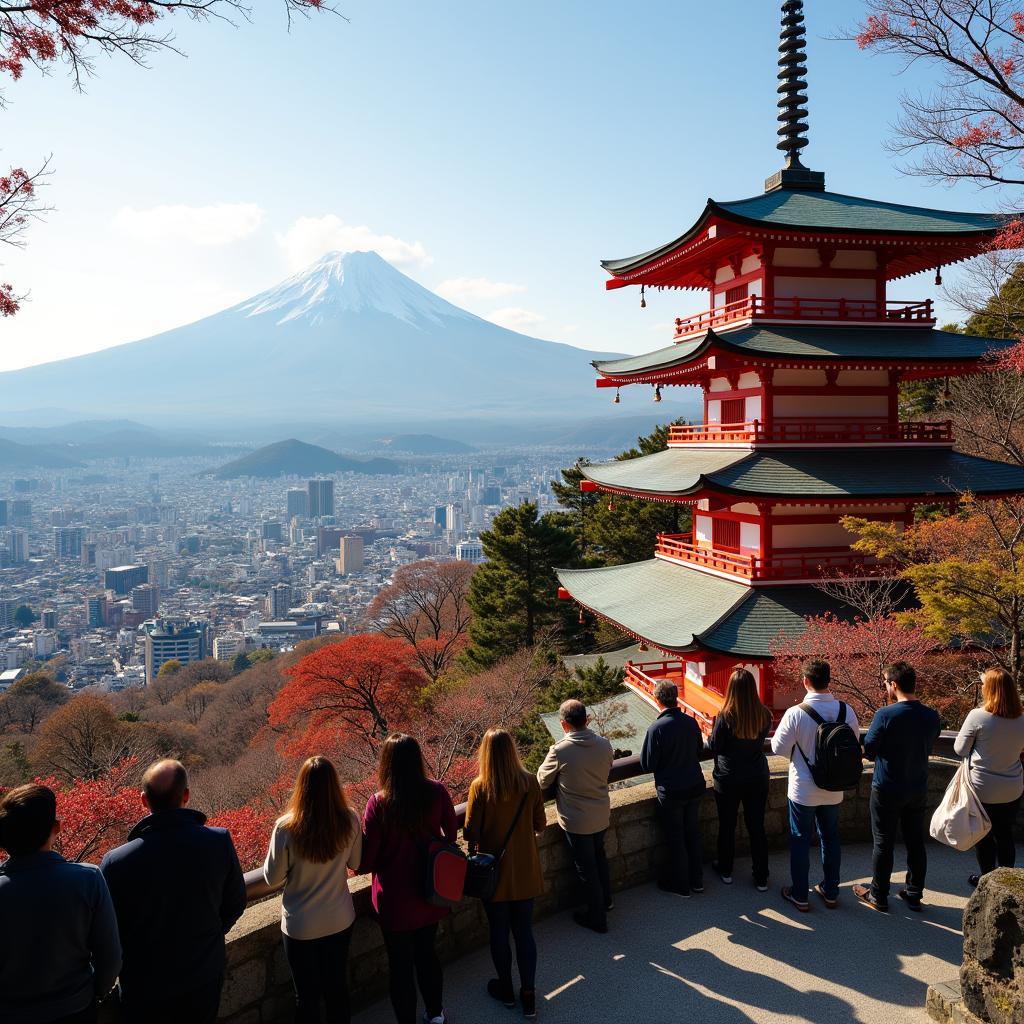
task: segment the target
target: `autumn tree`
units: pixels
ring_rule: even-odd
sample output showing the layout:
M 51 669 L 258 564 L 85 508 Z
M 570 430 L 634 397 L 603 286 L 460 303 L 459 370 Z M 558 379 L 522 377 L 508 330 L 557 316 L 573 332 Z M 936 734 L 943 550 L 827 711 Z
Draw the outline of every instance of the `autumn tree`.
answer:
M 165 19 L 178 13 L 199 21 L 214 18 L 229 20 L 232 15 L 248 19 L 251 10 L 240 0 L 26 0 L 22 2 L 0 2 L 0 72 L 19 80 L 29 66 L 44 72 L 57 64 L 68 68 L 74 87 L 81 90 L 83 78 L 93 73 L 97 56 L 122 55 L 143 68 L 150 56 L 161 50 L 177 51 L 172 33 L 161 28 Z M 23 247 L 28 226 L 49 211 L 40 198 L 39 189 L 49 171 L 49 159 L 45 160 L 32 172 L 16 166 L 0 178 L 0 244 Z M 22 297 L 10 283 L 0 283 L 0 317 L 16 314 Z M 333 9 L 323 0 L 284 0 L 288 21 L 293 15 Z
M 908 170 L 944 181 L 970 180 L 985 186 L 995 184 L 1024 185 L 1024 14 L 1015 0 L 869 0 L 864 20 L 848 34 L 864 49 L 895 55 L 906 65 L 928 63 L 938 74 L 938 82 L 930 94 L 902 97 L 903 113 L 896 126 L 895 151 L 913 157 Z
M 469 627 L 470 646 L 466 654 L 471 663 L 479 667 L 487 666 L 525 646 L 533 646 L 545 630 L 564 622 L 567 612 L 558 602 L 555 567 L 571 566 L 575 560 L 575 548 L 571 534 L 553 518 L 539 515 L 536 504 L 525 503 L 502 510 L 494 519 L 491 528 L 481 533 L 480 539 L 487 561 L 476 569 L 471 580 L 468 601 L 473 617 Z
M 67 688 L 56 683 L 48 676 L 40 673 L 34 673 L 19 678 L 0 698 L 0 728 L 11 728 L 25 734 L 33 734 L 46 717 L 68 700 L 69 692 Z
M 360 634 L 320 648 L 287 670 L 288 680 L 268 708 L 268 724 L 281 735 L 281 748 L 294 757 L 336 751 L 366 774 L 372 769 L 380 743 L 391 731 L 404 728 L 414 715 L 416 703 L 427 681 L 418 667 L 415 650 L 401 639 L 372 634 Z
M 395 573 L 389 585 L 379 592 L 368 610 L 368 617 L 376 629 L 385 635 L 402 639 L 414 649 L 418 665 L 429 680 L 435 681 L 448 669 L 465 645 L 470 620 L 469 589 L 474 566 L 465 562 L 442 562 L 427 560 L 400 567 Z
M 902 620 L 916 625 L 936 644 L 967 643 L 1012 674 L 1019 684 L 1024 674 L 1024 499 L 1018 498 L 979 502 L 967 494 L 954 514 L 921 521 L 903 532 L 891 524 L 852 518 L 843 520 L 848 529 L 859 535 L 854 549 L 892 561 L 901 568 L 902 577 L 913 585 L 918 607 L 902 614 Z

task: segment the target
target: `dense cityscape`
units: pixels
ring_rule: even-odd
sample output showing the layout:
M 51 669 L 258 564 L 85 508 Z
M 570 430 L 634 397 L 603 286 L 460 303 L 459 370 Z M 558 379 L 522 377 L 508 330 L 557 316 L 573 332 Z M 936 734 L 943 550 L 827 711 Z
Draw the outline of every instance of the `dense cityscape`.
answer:
M 381 476 L 350 473 L 310 480 L 294 477 L 224 481 L 211 476 L 214 459 L 104 460 L 79 470 L 0 479 L 3 543 L 0 552 L 0 654 L 3 691 L 41 662 L 61 659 L 59 678 L 76 690 L 92 685 L 108 692 L 145 685 L 171 657 L 185 665 L 209 657 L 230 661 L 239 653 L 263 647 L 278 651 L 322 633 L 346 634 L 357 630 L 371 601 L 399 566 L 424 558 L 481 562 L 479 535 L 501 508 L 530 500 L 544 510 L 555 507 L 549 481 L 578 456 L 576 452 L 512 450 L 406 461 L 400 474 Z

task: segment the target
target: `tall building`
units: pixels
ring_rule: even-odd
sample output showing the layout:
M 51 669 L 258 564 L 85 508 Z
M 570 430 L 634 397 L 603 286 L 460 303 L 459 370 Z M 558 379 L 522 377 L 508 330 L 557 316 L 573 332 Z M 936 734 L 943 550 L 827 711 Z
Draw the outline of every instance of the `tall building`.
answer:
M 307 490 L 295 488 L 287 490 L 287 515 L 289 519 L 296 517 L 305 518 L 309 516 L 309 494 Z
M 89 627 L 102 627 L 107 625 L 108 617 L 108 598 L 105 592 L 85 598 L 86 621 Z
M 22 529 L 12 529 L 9 534 L 8 547 L 8 552 L 11 563 L 17 565 L 26 563 L 28 560 L 28 534 L 26 530 Z
M 46 630 L 52 630 L 56 629 L 57 623 L 57 610 L 50 608 L 43 608 L 41 615 L 41 620 L 42 628 Z
M 158 615 L 160 590 L 154 583 L 145 583 L 133 588 L 130 593 L 133 611 L 141 613 L 146 618 L 152 618 Z
M 485 560 L 482 545 L 479 540 L 469 540 L 457 543 L 455 556 L 457 561 L 462 561 L 474 564 L 482 564 Z
M 27 526 L 31 524 L 32 506 L 31 501 L 24 499 L 15 499 L 10 502 L 10 517 L 13 524 L 21 526 Z
M 316 537 L 317 541 L 316 546 L 316 551 L 317 557 L 322 557 L 329 552 L 338 548 L 343 532 L 339 527 L 329 527 L 321 526 L 317 528 Z
M 342 536 L 339 542 L 339 557 L 336 563 L 338 573 L 342 575 L 348 575 L 362 570 L 364 566 L 364 549 L 362 537 L 358 536 Z
M 19 603 L 16 599 L 10 598 L 0 598 L 0 628 L 9 628 L 15 624 L 14 617 Z
M 292 588 L 288 583 L 280 583 L 271 587 L 268 596 L 268 613 L 271 619 L 278 620 L 286 618 L 293 599 Z
M 279 522 L 264 522 L 260 524 L 261 539 L 277 542 L 281 542 L 283 538 L 282 529 L 282 524 Z
M 176 660 L 184 666 L 204 659 L 207 655 L 207 643 L 208 625 L 202 621 L 160 619 L 145 631 L 145 664 L 147 685 L 151 684 L 156 678 L 162 665 L 167 661 Z
M 440 527 L 442 529 L 446 529 L 447 513 L 447 506 L 441 505 L 443 506 L 435 506 L 433 520 L 436 526 Z
M 11 517 L 10 514 L 10 501 L 6 499 L 0 499 L 0 527 L 4 527 L 8 525 Z
M 708 732 L 721 710 L 730 673 L 740 664 L 753 672 L 761 699 L 778 717 L 790 702 L 790 693 L 776 688 L 770 643 L 781 634 L 798 641 L 809 613 L 851 620 L 854 610 L 820 590 L 821 581 L 837 573 L 868 588 L 884 564 L 855 550 L 843 518 L 862 514 L 901 531 L 924 503 L 953 507 L 967 491 L 979 501 L 1024 493 L 1024 468 L 955 453 L 950 422 L 900 421 L 900 382 L 973 375 L 996 367 L 986 356 L 1015 343 L 937 331 L 933 300 L 890 297 L 890 281 L 912 280 L 988 249 L 1008 218 L 990 214 L 957 213 L 829 193 L 822 173 L 805 168 L 799 154 L 806 145 L 803 12 L 801 0 L 785 0 L 780 67 L 780 132 L 787 165 L 766 180 L 763 194 L 735 202 L 709 201 L 690 229 L 642 254 L 604 263 L 609 288 L 708 289 L 701 312 L 677 319 L 671 343 L 648 354 L 595 362 L 599 388 L 651 387 L 656 402 L 665 387 L 695 385 L 704 391 L 703 423 L 671 426 L 666 450 L 637 458 L 582 467 L 581 490 L 691 506 L 693 526 L 687 534 L 658 535 L 652 559 L 602 568 L 558 570 L 561 596 L 639 640 L 652 660 L 627 663 L 625 684 L 651 704 L 656 683 L 665 678 L 677 684 L 680 706 Z
M 335 511 L 334 494 L 334 481 L 330 479 L 315 479 L 308 481 L 307 487 L 308 497 L 308 517 L 315 518 L 326 516 L 333 516 Z
M 460 507 L 454 504 L 449 504 L 446 509 L 445 529 L 449 532 L 455 534 L 460 534 L 463 529 L 463 515 Z
M 56 526 L 54 530 L 54 550 L 55 556 L 58 560 L 71 559 L 81 560 L 84 532 L 83 527 Z
M 119 596 L 128 596 L 134 588 L 148 582 L 148 565 L 135 565 L 120 565 L 107 569 L 104 574 L 104 587 Z

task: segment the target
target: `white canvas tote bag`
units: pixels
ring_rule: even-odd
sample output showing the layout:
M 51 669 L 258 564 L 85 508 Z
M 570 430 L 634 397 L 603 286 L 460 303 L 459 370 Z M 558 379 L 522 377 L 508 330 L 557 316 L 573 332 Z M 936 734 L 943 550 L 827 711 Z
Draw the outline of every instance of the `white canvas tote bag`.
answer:
M 959 851 L 969 850 L 991 830 L 991 822 L 971 783 L 967 758 L 963 760 L 951 779 L 942 799 L 931 818 L 930 833 L 933 838 Z

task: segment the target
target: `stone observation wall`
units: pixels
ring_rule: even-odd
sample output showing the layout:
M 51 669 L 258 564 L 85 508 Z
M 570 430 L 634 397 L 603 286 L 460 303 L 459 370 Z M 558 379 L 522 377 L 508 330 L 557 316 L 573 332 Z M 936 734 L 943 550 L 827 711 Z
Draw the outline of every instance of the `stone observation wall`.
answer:
M 927 1004 L 930 1016 L 943 1024 L 1020 1024 L 1024 1019 L 1024 870 L 1001 868 L 983 877 L 969 903 L 964 916 L 964 957 L 959 979 L 929 988 Z
M 228 969 L 220 1016 L 231 1024 L 277 1024 L 292 1020 L 294 1002 L 288 968 L 283 955 L 280 933 L 280 896 L 250 906 L 228 937 Z M 613 888 L 622 889 L 654 879 L 666 855 L 656 817 L 656 798 L 652 782 L 646 781 L 613 790 L 612 812 L 606 845 Z M 387 963 L 380 930 L 371 915 L 368 879 L 358 878 L 351 881 L 357 915 L 350 956 L 350 974 L 354 1005 L 364 1005 L 387 992 Z M 549 805 L 548 826 L 539 842 L 546 892 L 537 902 L 538 918 L 577 904 L 576 884 L 566 844 Z M 465 900 L 441 925 L 438 950 L 445 963 L 488 943 L 486 920 L 478 900 Z M 772 848 L 785 849 L 788 840 L 785 760 L 771 757 L 772 771 L 766 826 Z M 871 772 L 868 768 L 856 793 L 847 794 L 841 813 L 841 829 L 844 840 L 852 842 L 871 841 L 869 806 Z M 709 860 L 717 835 L 717 820 L 710 780 L 700 811 L 705 853 Z M 936 806 L 956 765 L 936 758 L 930 774 L 930 805 Z M 746 834 L 741 824 L 737 842 L 737 855 L 742 856 L 748 851 Z

